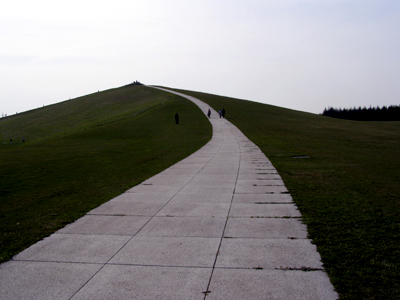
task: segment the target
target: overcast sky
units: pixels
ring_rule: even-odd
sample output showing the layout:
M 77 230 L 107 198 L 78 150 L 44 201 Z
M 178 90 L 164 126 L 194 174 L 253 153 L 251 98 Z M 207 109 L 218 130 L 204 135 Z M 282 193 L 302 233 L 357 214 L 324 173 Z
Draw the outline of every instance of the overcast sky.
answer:
M 2 3 L 0 11 L 0 109 L 3 114 L 13 114 L 98 91 L 121 86 L 137 80 L 150 85 L 161 85 L 216 94 L 261 102 L 308 112 L 321 113 L 325 107 L 383 106 L 400 105 L 400 0 L 154 0 L 75 1 L 14 0 Z

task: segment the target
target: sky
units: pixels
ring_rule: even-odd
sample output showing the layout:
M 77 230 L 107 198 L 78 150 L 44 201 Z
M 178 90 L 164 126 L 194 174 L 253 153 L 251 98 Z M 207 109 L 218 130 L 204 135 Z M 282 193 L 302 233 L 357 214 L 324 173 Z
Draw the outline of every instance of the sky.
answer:
M 245 0 L 117 0 L 111 1 L 71 0 L 62 2 L 51 0 L 13 0 L 2 4 L 0 16 L 0 108 L 2 115 L 25 111 L 103 90 L 119 87 L 137 80 L 148 85 L 157 85 L 204 92 L 265 103 L 318 114 L 328 107 L 343 108 L 400 105 L 400 0 Z

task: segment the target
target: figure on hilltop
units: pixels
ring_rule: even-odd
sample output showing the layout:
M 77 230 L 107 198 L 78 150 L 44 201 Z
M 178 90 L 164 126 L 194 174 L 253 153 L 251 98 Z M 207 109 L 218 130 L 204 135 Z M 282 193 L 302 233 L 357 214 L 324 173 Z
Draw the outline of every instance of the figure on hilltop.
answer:
M 179 124 L 179 116 L 177 112 L 175 115 L 175 118 L 176 124 Z

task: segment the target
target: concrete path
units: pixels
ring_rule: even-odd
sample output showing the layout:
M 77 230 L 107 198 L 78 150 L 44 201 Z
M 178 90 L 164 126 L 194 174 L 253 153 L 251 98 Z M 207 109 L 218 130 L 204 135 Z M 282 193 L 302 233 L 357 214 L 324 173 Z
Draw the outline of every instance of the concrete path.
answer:
M 338 299 L 337 295 L 324 271 L 316 248 L 307 237 L 307 230 L 281 178 L 264 154 L 235 127 L 212 110 L 213 139 L 197 152 L 171 167 L 90 212 L 85 216 L 15 256 L 11 261 L 0 265 L 0 299 L 208 299 Z M 191 97 L 186 97 L 206 112 L 209 107 L 204 103 Z

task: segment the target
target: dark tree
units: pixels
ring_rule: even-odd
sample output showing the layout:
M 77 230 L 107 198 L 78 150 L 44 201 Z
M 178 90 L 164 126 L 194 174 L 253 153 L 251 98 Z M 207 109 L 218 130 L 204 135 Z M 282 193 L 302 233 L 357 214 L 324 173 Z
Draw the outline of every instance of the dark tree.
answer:
M 378 107 L 361 107 L 348 109 L 336 108 L 329 107 L 324 109 L 322 115 L 334 118 L 362 121 L 400 121 L 400 106 L 394 106 L 392 105 L 388 107 L 384 106 L 382 108 Z

